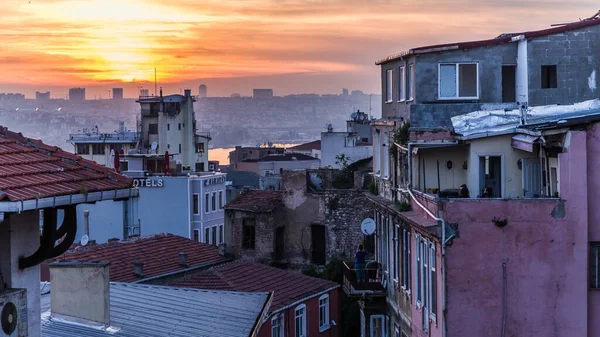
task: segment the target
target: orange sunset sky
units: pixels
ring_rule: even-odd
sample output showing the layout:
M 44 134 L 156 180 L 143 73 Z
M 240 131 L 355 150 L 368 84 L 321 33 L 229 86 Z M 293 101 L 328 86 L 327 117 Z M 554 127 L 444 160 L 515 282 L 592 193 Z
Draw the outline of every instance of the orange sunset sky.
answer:
M 124 87 L 126 96 L 133 97 L 139 86 L 154 87 L 143 81 L 153 81 L 155 64 L 158 69 L 158 81 L 168 92 L 179 92 L 180 88 L 191 87 L 195 94 L 200 83 L 209 85 L 209 95 L 250 94 L 252 87 L 271 87 L 279 95 L 302 92 L 337 93 L 344 87 L 376 93 L 380 93 L 379 70 L 374 64 L 376 60 L 412 47 L 443 42 L 491 38 L 503 32 L 542 29 L 554 23 L 570 22 L 593 15 L 600 7 L 598 1 L 516 0 L 218 0 L 1 0 L 0 13 L 0 92 L 22 92 L 32 98 L 36 90 L 52 92 L 52 97 L 65 97 L 68 87 L 81 86 L 87 87 L 87 97 L 104 94 L 113 86 Z

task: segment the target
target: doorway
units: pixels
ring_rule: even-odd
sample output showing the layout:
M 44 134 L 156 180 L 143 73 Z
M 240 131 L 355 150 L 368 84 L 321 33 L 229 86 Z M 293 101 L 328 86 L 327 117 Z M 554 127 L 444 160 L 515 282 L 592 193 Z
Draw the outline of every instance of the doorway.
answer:
M 480 192 L 482 197 L 495 198 L 502 198 L 502 176 L 501 172 L 502 156 L 480 156 Z
M 325 230 L 325 226 L 316 224 L 315 225 L 311 225 L 312 261 L 313 264 L 324 265 L 326 261 L 326 253 Z
M 507 103 L 516 102 L 516 65 L 502 65 L 502 102 Z
M 285 247 L 285 227 L 278 227 L 275 231 L 275 254 L 274 258 L 276 261 L 280 261 L 284 259 L 285 255 L 284 253 Z

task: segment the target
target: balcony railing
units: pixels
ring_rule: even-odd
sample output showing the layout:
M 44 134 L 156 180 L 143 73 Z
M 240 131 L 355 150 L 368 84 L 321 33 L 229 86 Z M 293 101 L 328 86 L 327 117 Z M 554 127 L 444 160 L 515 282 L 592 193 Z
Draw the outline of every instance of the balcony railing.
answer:
M 357 270 L 351 267 L 353 264 L 349 262 L 344 262 L 343 274 L 344 284 L 344 290 L 348 296 L 361 296 L 384 297 L 386 296 L 386 291 L 381 282 L 381 277 L 379 274 L 379 269 L 364 269 L 365 280 L 361 282 L 358 282 L 357 277 Z

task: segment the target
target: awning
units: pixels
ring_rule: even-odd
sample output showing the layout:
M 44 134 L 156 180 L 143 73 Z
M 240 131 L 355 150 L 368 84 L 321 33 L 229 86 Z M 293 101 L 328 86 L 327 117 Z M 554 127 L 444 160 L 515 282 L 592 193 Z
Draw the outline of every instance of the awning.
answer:
M 514 136 L 513 135 L 511 143 L 512 147 L 523 151 L 530 152 L 534 152 L 534 145 L 540 138 L 541 137 L 522 134 L 519 134 Z

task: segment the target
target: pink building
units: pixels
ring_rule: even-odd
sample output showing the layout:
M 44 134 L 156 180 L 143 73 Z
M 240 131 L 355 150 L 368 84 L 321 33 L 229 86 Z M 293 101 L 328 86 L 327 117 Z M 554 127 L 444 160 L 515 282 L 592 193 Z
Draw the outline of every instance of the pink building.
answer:
M 374 166 L 370 199 L 377 207 L 374 217 L 376 224 L 374 258 L 368 283 L 358 283 L 350 265 L 345 272 L 344 289 L 348 295 L 360 297 L 362 337 L 455 336 L 600 336 L 600 324 L 596 318 L 600 311 L 600 226 L 594 220 L 600 215 L 593 205 L 598 189 L 596 163 L 600 161 L 600 105 L 596 64 L 600 50 L 600 16 L 590 18 L 544 30 L 500 35 L 492 39 L 414 48 L 381 60 L 383 118 L 373 122 Z M 588 59 L 586 67 L 576 60 Z M 565 45 L 578 47 L 567 52 Z

